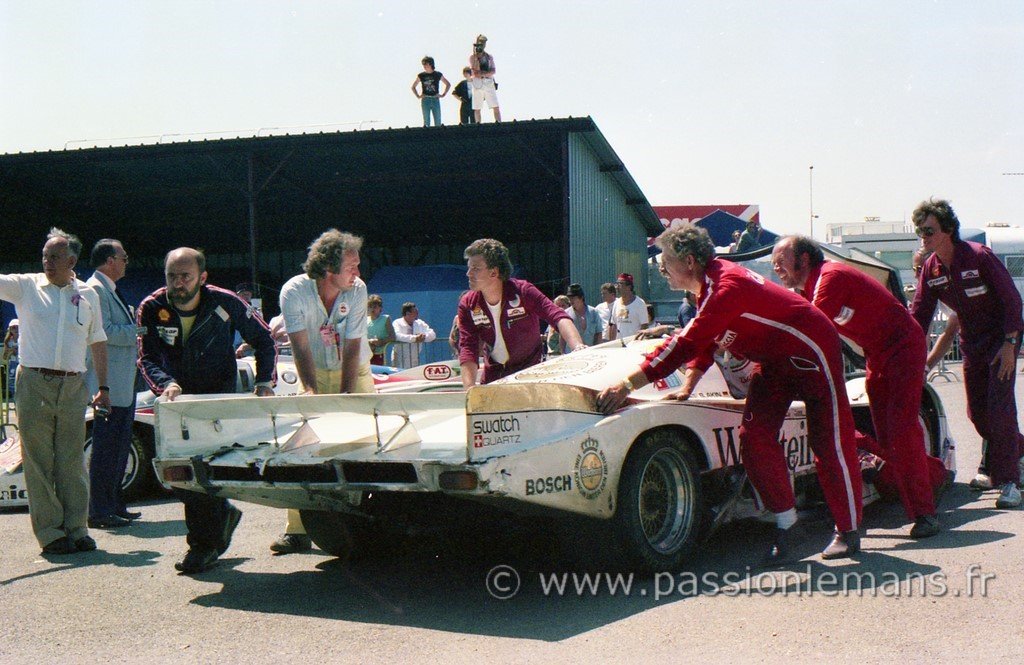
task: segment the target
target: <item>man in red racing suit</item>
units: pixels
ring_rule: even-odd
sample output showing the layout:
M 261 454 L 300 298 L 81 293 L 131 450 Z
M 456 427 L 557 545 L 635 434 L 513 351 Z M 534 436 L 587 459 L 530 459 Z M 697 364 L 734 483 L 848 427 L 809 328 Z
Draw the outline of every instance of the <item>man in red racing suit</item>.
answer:
M 918 417 L 925 376 L 926 343 L 923 331 L 901 302 L 879 282 L 856 268 L 836 261 L 825 261 L 823 250 L 813 239 L 803 236 L 789 236 L 776 243 L 772 256 L 773 268 L 783 284 L 809 300 L 833 322 L 838 331 L 863 349 L 867 368 L 866 386 L 876 438 L 887 462 L 895 468 L 900 498 L 908 517 L 915 522 L 909 535 L 914 538 L 930 537 L 940 532 L 928 465 L 942 462 L 926 455 L 924 432 Z
M 714 257 L 714 247 L 705 230 L 691 225 L 667 230 L 657 241 L 662 250 L 662 271 L 674 290 L 687 290 L 698 294 L 696 317 L 687 326 L 650 353 L 637 371 L 598 394 L 597 407 L 607 413 L 621 407 L 631 390 L 664 377 L 687 362 L 703 372 L 711 366 L 716 345 L 759 364 L 753 373 L 739 437 L 743 464 L 753 485 L 776 518 L 778 529 L 765 561 L 769 566 L 790 560 L 788 529 L 796 522 L 795 499 L 786 460 L 779 442 L 779 433 L 793 399 L 805 401 L 809 443 L 815 455 L 818 477 L 836 526 L 834 537 L 821 555 L 825 558 L 841 558 L 859 552 L 862 490 L 855 444 L 853 419 L 846 392 L 839 337 L 828 318 L 806 300 L 745 268 Z

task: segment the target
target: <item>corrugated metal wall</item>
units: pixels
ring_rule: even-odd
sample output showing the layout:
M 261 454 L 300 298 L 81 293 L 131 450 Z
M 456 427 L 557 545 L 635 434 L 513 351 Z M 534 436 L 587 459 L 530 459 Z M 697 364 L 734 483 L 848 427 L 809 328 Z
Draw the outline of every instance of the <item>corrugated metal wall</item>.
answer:
M 570 274 L 585 290 L 588 304 L 595 305 L 600 302 L 600 285 L 606 282 L 614 282 L 618 273 L 627 272 L 633 274 L 638 295 L 646 299 L 646 233 L 639 217 L 625 201 L 625 195 L 609 174 L 601 172 L 597 157 L 581 133 L 569 133 L 567 142 L 569 197 L 568 203 Z

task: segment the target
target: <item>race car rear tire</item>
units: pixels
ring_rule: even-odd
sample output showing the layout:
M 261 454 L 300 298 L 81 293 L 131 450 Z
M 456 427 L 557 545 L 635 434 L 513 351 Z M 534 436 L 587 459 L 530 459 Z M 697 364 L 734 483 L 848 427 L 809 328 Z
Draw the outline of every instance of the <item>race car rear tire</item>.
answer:
M 627 564 L 643 573 L 677 570 L 699 542 L 706 519 L 701 490 L 700 467 L 693 454 L 673 431 L 652 432 L 636 443 L 630 451 L 623 466 L 618 489 L 618 506 L 615 517 L 617 535 Z
M 300 510 L 303 525 L 312 542 L 325 553 L 347 560 L 355 556 L 369 546 L 371 538 L 371 523 L 365 518 L 334 511 Z

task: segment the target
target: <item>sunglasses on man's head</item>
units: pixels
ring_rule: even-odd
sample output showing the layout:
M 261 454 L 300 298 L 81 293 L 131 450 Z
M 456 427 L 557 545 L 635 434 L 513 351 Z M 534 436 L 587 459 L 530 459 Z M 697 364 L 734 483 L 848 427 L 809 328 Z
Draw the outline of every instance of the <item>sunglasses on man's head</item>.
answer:
M 919 237 L 923 238 L 926 237 L 930 237 L 934 235 L 936 231 L 936 229 L 932 227 L 917 227 L 915 230 L 915 234 Z

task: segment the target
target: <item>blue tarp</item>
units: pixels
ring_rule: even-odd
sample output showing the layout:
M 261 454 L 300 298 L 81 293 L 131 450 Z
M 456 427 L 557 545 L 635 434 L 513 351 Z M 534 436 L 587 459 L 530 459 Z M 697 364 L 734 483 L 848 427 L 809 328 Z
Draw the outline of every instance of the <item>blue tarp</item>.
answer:
M 741 232 L 746 228 L 746 221 L 725 211 L 718 209 L 700 219 L 696 224 L 707 230 L 713 242 L 716 247 L 727 247 L 732 244 L 732 233 L 737 230 Z M 760 237 L 760 246 L 773 245 L 779 236 L 763 228 Z M 652 243 L 649 247 L 648 255 L 653 256 L 660 254 L 660 250 Z
M 390 266 L 379 269 L 367 284 L 369 293 L 381 295 L 384 305 L 384 313 L 390 315 L 393 321 L 400 318 L 402 305 L 406 302 L 414 302 L 418 307 L 421 319 L 437 332 L 437 341 L 426 345 L 424 362 L 436 362 L 451 359 L 452 355 L 447 339 L 456 311 L 459 297 L 468 287 L 465 265 L 436 265 L 412 267 Z M 391 362 L 389 348 L 387 362 Z

